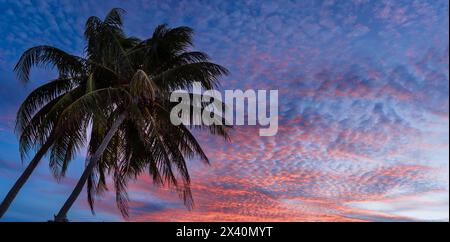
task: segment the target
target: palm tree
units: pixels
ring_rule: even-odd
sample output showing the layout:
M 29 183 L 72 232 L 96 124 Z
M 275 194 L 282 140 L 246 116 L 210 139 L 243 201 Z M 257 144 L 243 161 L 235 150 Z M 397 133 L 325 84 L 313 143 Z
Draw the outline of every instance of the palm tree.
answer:
M 16 123 L 16 130 L 20 135 L 19 147 L 22 160 L 27 156 L 28 152 L 32 149 L 36 149 L 37 151 L 25 170 L 12 187 L 5 197 L 0 206 L 0 218 L 5 214 L 11 203 L 37 166 L 44 155 L 51 151 L 50 160 L 50 165 L 54 173 L 55 177 L 60 178 L 64 175 L 68 163 L 71 159 L 74 152 L 80 145 L 80 140 L 76 139 L 76 135 L 72 135 L 74 139 L 69 147 L 66 147 L 66 156 L 63 158 L 56 156 L 56 152 L 63 144 L 60 143 L 60 135 L 55 132 L 55 125 L 59 118 L 61 113 L 72 101 L 77 99 L 83 94 L 86 82 L 85 77 L 81 74 L 84 68 L 81 60 L 62 51 L 54 47 L 48 46 L 39 46 L 28 49 L 22 56 L 15 68 L 21 81 L 28 82 L 28 78 L 31 66 L 35 64 L 54 64 L 59 70 L 60 74 L 58 78 L 43 85 L 34 90 L 25 100 L 21 105 L 17 114 Z
M 73 56 L 53 47 L 34 47 L 25 52 L 16 66 L 20 79 L 27 81 L 31 66 L 38 64 L 52 64 L 60 71 L 59 85 L 63 79 L 72 85 L 61 87 L 54 83 L 47 92 L 34 92 L 27 98 L 18 114 L 18 129 L 21 133 L 21 154 L 25 154 L 32 147 L 38 147 L 37 154 L 8 195 L 4 202 L 7 207 L 47 150 L 51 149 L 50 164 L 57 178 L 64 176 L 68 163 L 87 139 L 87 127 L 92 126 L 89 132 L 90 140 L 88 145 L 87 166 L 74 190 L 56 217 L 54 221 L 64 221 L 68 211 L 87 182 L 88 200 L 92 210 L 95 196 L 106 189 L 105 177 L 109 174 L 113 174 L 117 205 L 124 216 L 128 215 L 126 188 L 128 181 L 136 178 L 147 168 L 155 183 L 162 185 L 166 184 L 177 189 L 189 208 L 193 203 L 189 187 L 189 176 L 184 158 L 198 156 L 208 164 L 208 159 L 188 128 L 182 125 L 176 126 L 170 124 L 168 111 L 174 105 L 168 101 L 169 93 L 175 89 L 187 89 L 193 81 L 199 81 L 208 88 L 217 85 L 217 77 L 228 72 L 223 67 L 209 62 L 205 53 L 188 51 L 192 44 L 191 40 L 192 30 L 186 27 L 170 29 L 163 25 L 157 27 L 151 38 L 143 41 L 125 36 L 122 30 L 122 9 L 112 9 L 103 21 L 96 17 L 89 18 L 86 24 L 85 36 L 87 41 L 86 58 Z M 206 128 L 212 133 L 227 137 L 226 126 L 197 127 Z M 39 93 L 46 93 L 42 98 Z

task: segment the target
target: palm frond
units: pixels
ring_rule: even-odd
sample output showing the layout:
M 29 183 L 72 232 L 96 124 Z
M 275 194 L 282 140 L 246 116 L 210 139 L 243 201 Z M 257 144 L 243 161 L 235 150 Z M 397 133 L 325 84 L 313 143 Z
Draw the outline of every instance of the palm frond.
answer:
M 175 68 L 168 70 L 154 77 L 155 81 L 161 89 L 171 91 L 180 89 L 187 90 L 191 89 L 194 82 L 200 82 L 204 88 L 208 89 L 212 89 L 218 87 L 218 77 L 222 75 L 228 75 L 228 70 L 221 66 L 213 63 L 207 62 L 198 62 L 196 63 L 192 63 L 175 67 Z
M 82 72 L 83 65 L 76 56 L 71 55 L 55 47 L 44 45 L 30 48 L 23 53 L 18 62 L 14 68 L 14 70 L 17 74 L 19 80 L 25 83 L 29 81 L 30 71 L 33 66 L 45 66 L 56 67 L 62 77 L 69 76 L 75 76 Z
M 157 86 L 143 70 L 138 70 L 133 77 L 131 82 L 130 85 L 130 93 L 134 98 L 139 97 L 143 98 L 147 100 L 154 100 L 156 95 L 157 90 Z
M 123 15 L 127 12 L 123 9 L 121 8 L 112 8 L 105 18 L 104 23 L 110 26 L 112 26 L 116 28 L 122 28 L 123 24 Z
M 90 119 L 94 113 L 100 109 L 106 110 L 111 108 L 115 106 L 121 107 L 126 103 L 130 102 L 130 96 L 124 89 L 118 88 L 103 88 L 87 93 L 72 103 L 62 112 L 61 117 L 58 123 L 58 128 L 63 129 L 73 127 L 76 123 L 85 118 Z
M 40 86 L 30 93 L 22 103 L 17 113 L 16 122 L 16 131 L 22 132 L 24 128 L 28 125 L 30 120 L 35 112 L 44 105 L 48 103 L 56 98 L 61 95 L 69 91 L 73 88 L 75 84 L 71 78 L 59 78 Z
M 78 87 L 72 90 L 67 93 L 61 95 L 54 99 L 49 102 L 44 106 L 37 112 L 32 117 L 24 128 L 20 130 L 19 148 L 22 159 L 25 157 L 30 148 L 38 146 L 42 146 L 46 141 L 53 130 L 58 121 L 59 116 L 62 112 L 69 104 L 69 103 L 78 98 L 81 92 L 81 88 Z

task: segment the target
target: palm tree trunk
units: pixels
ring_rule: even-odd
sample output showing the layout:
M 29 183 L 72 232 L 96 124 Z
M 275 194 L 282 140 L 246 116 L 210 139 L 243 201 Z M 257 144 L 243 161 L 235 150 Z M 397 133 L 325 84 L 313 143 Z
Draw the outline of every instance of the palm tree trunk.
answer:
M 42 158 L 48 150 L 52 144 L 53 136 L 51 135 L 47 140 L 47 141 L 38 151 L 28 165 L 24 171 L 7 194 L 4 199 L 0 205 L 0 219 L 4 215 L 20 190 L 29 178 L 39 163 Z
M 125 119 L 127 114 L 126 112 L 123 112 L 117 119 L 113 124 L 108 132 L 102 141 L 102 142 L 94 154 L 90 159 L 88 164 L 78 182 L 69 197 L 66 201 L 63 206 L 55 217 L 54 222 L 62 222 L 67 221 L 67 213 L 80 194 L 87 180 L 91 174 L 95 167 L 98 161 L 102 155 L 108 144 L 118 129 Z

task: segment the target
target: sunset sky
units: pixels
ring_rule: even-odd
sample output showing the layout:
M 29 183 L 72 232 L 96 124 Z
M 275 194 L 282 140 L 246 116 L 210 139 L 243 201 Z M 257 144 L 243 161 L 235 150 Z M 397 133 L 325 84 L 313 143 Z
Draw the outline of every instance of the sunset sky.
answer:
M 128 221 L 422 221 L 449 220 L 449 6 L 448 0 L 420 0 L 372 1 L 368 0 L 324 1 L 315 0 L 243 1 L 239 0 L 139 1 L 75 1 L 0 0 L 0 200 L 4 196 L 25 167 L 29 159 L 21 163 L 17 136 L 14 132 L 15 115 L 21 102 L 33 88 L 55 77 L 56 73 L 47 69 L 34 69 L 30 84 L 24 86 L 16 79 L 13 68 L 22 52 L 32 46 L 46 44 L 55 46 L 77 55 L 83 55 L 84 42 L 83 33 L 85 20 L 92 15 L 103 17 L 113 6 L 126 9 L 125 22 L 126 34 L 148 39 L 156 26 L 165 22 L 171 27 L 185 25 L 194 28 L 194 49 L 208 53 L 213 61 L 228 68 L 231 74 L 221 79 L 222 89 L 275 89 L 279 91 L 279 131 L 275 137 L 260 137 L 256 126 L 239 126 L 232 131 L 230 144 L 219 138 L 200 133 L 197 137 L 211 161 L 210 167 L 194 160 L 189 162 L 195 206 L 191 212 L 187 210 L 175 192 L 154 186 L 148 176 L 142 176 L 136 183 L 130 184 L 131 212 Z M 48 159 L 43 160 L 1 221 L 45 221 L 53 218 L 73 188 L 84 168 L 84 151 L 70 165 L 67 177 L 58 183 L 52 176 L 48 166 Z M 112 190 L 97 200 L 95 216 L 90 212 L 84 191 L 68 215 L 72 221 L 122 221 Z

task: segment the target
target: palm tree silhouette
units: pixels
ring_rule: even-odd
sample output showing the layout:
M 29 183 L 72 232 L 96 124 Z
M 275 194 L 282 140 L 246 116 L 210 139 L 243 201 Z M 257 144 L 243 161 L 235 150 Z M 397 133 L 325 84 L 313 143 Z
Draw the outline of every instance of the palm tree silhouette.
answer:
M 185 27 L 171 29 L 162 24 L 156 28 L 151 38 L 144 40 L 126 36 L 122 30 L 123 10 L 115 8 L 110 11 L 103 21 L 95 16 L 89 18 L 86 23 L 85 36 L 87 44 L 85 57 L 74 56 L 54 47 L 46 46 L 39 46 L 31 48 L 22 55 L 15 69 L 20 80 L 27 82 L 31 67 L 35 65 L 53 65 L 59 72 L 59 78 L 39 87 L 28 96 L 20 108 L 17 117 L 17 130 L 20 134 L 20 152 L 23 158 L 33 147 L 37 152 L 24 172 L 19 178 L 0 206 L 0 217 L 5 211 L 44 155 L 49 152 L 49 162 L 56 179 L 64 176 L 68 165 L 74 156 L 87 141 L 89 137 L 86 167 L 75 188 L 61 209 L 55 217 L 55 221 L 65 221 L 67 213 L 86 184 L 89 204 L 93 212 L 95 195 L 100 194 L 106 189 L 106 177 L 111 173 L 116 194 L 116 203 L 123 216 L 128 216 L 127 196 L 126 189 L 128 182 L 147 170 L 155 183 L 175 188 L 179 192 L 187 207 L 191 207 L 193 202 L 190 187 L 190 179 L 185 160 L 196 156 L 206 163 L 210 162 L 189 128 L 198 128 L 228 139 L 227 131 L 230 126 L 218 125 L 188 127 L 184 125 L 173 126 L 170 121 L 170 110 L 176 104 L 169 101 L 170 92 L 177 89 L 189 90 L 193 82 L 199 82 L 208 89 L 219 85 L 217 77 L 227 74 L 227 70 L 221 66 L 210 62 L 206 54 L 189 50 L 192 46 L 192 29 Z M 191 108 L 203 110 L 206 106 L 190 103 Z

